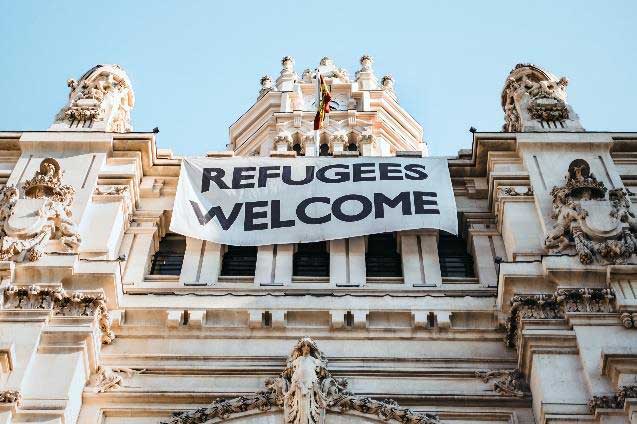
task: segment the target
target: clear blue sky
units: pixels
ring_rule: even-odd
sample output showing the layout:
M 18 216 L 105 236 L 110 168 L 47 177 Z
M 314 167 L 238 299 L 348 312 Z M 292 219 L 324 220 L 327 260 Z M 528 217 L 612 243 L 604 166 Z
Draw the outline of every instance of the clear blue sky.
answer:
M 628 1 L 328 1 L 225 1 L 127 1 L 87 2 L 0 0 L 0 130 L 45 130 L 67 97 L 66 79 L 77 77 L 97 63 L 116 63 L 123 66 L 131 78 L 136 95 L 133 124 L 137 132 L 159 127 L 158 145 L 180 154 L 192 155 L 226 148 L 229 126 L 254 103 L 259 87 L 259 79 L 263 74 L 278 75 L 282 55 L 293 55 L 298 71 L 315 66 L 325 54 L 353 74 L 363 53 L 374 55 L 377 75 L 393 74 L 400 102 L 421 124 L 433 155 L 452 155 L 472 142 L 467 129 L 472 125 L 482 131 L 499 131 L 504 117 L 498 102 L 502 85 L 510 69 L 518 62 L 531 62 L 569 80 L 568 97 L 587 130 L 637 131 L 637 86 L 633 76 L 637 67 L 637 1 Z

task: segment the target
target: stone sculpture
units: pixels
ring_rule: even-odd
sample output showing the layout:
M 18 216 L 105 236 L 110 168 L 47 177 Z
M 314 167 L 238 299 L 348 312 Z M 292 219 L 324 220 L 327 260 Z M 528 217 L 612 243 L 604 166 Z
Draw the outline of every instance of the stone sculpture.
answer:
M 264 390 L 257 393 L 228 400 L 217 400 L 208 407 L 185 413 L 181 412 L 175 413 L 169 424 L 194 424 L 211 422 L 222 422 L 237 414 L 253 411 L 267 411 L 277 408 L 283 408 L 283 424 L 324 424 L 327 411 L 342 413 L 355 412 L 362 415 L 373 416 L 384 421 L 405 424 L 432 424 L 439 423 L 438 416 L 416 412 L 399 406 L 395 401 L 389 400 L 379 401 L 366 397 L 355 396 L 347 390 L 347 380 L 333 377 L 327 369 L 327 359 L 310 337 L 303 337 L 297 342 L 288 358 L 286 367 L 279 377 L 266 379 Z
M 52 129 L 89 128 L 112 132 L 132 132 L 131 118 L 130 114 L 135 102 L 134 93 L 129 78 L 121 67 L 117 65 L 97 65 L 84 74 L 78 82 L 73 79 L 67 81 L 70 91 L 68 104 L 61 109 L 57 116 Z
M 591 264 L 596 259 L 603 263 L 620 264 L 627 262 L 637 249 L 637 222 L 634 215 L 630 210 L 630 204 L 625 190 L 621 188 L 611 190 L 606 198 L 607 189 L 590 171 L 590 165 L 580 158 L 570 164 L 565 185 L 552 188 L 553 208 L 551 216 L 556 221 L 552 229 L 548 231 L 544 243 L 546 248 L 553 253 L 562 252 L 574 246 L 582 264 Z
M 2 189 L 0 211 L 0 259 L 20 262 L 25 260 L 34 261 L 39 259 L 43 254 L 49 240 L 59 240 L 66 251 L 76 251 L 80 244 L 81 239 L 75 224 L 71 219 L 72 213 L 70 208 L 75 194 L 73 187 L 61 184 L 62 172 L 57 161 L 51 157 L 42 161 L 38 170 L 34 176 L 23 184 L 25 199 L 19 199 L 17 187 L 7 186 Z
M 505 121 L 502 131 L 511 132 L 559 130 L 566 131 L 579 131 L 583 130 L 576 115 L 566 101 L 566 88 L 568 81 L 565 77 L 557 78 L 551 74 L 531 64 L 518 64 L 509 75 L 502 93 L 502 107 L 505 114 Z

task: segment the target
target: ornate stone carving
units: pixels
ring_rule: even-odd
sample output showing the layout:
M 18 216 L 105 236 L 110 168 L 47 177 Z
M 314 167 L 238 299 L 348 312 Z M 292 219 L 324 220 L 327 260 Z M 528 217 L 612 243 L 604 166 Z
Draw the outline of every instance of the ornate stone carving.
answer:
M 111 186 L 96 186 L 94 193 L 95 195 L 116 196 L 126 195 L 129 191 L 129 186 L 125 185 L 115 185 Z
M 626 399 L 633 398 L 637 398 L 637 385 L 622 386 L 616 394 L 608 395 L 595 396 L 588 402 L 588 406 L 591 413 L 594 414 L 598 408 L 603 409 L 624 409 Z
M 502 107 L 505 114 L 505 122 L 502 131 L 511 132 L 546 130 L 556 129 L 563 130 L 582 130 L 577 117 L 570 109 L 566 101 L 566 87 L 569 81 L 563 77 L 559 79 L 547 72 L 531 64 L 518 64 L 512 71 L 506 81 L 502 94 Z
M 126 378 L 130 378 L 135 375 L 143 373 L 146 370 L 138 370 L 129 368 L 111 367 L 106 367 L 100 366 L 92 379 L 93 390 L 97 393 L 102 393 L 110 391 L 113 391 L 126 386 L 124 379 Z
M 568 84 L 568 80 L 564 77 L 556 82 L 548 81 L 541 81 L 536 83 L 530 82 L 528 90 L 528 93 L 531 98 L 528 108 L 528 110 L 532 118 L 542 121 L 563 121 L 569 118 L 569 113 L 565 101 L 566 93 L 565 89 Z
M 625 312 L 621 314 L 620 319 L 621 321 L 623 326 L 628 329 L 637 327 L 637 313 L 635 313 Z
M 634 215 L 630 210 L 630 204 L 625 190 L 621 188 L 610 191 L 607 200 L 606 195 L 607 190 L 603 183 L 597 180 L 591 172 L 588 163 L 580 158 L 570 164 L 565 185 L 553 188 L 551 192 L 553 200 L 552 218 L 556 220 L 554 227 L 548 233 L 544 242 L 546 248 L 553 253 L 558 253 L 574 246 L 582 264 L 590 264 L 596 259 L 603 263 L 620 264 L 629 260 L 637 248 L 637 222 Z
M 130 80 L 122 68 L 117 65 L 97 65 L 84 74 L 78 82 L 72 79 L 67 81 L 70 91 L 68 104 L 58 113 L 54 127 L 58 124 L 64 124 L 65 128 L 98 128 L 113 132 L 127 132 L 132 131 L 130 113 L 134 105 L 135 99 Z
M 514 197 L 518 196 L 522 197 L 529 196 L 533 196 L 534 194 L 533 188 L 529 186 L 527 187 L 502 186 L 501 186 L 499 186 L 498 191 L 499 195 L 510 196 L 514 196 Z
M 394 86 L 395 82 L 393 77 L 390 75 L 386 75 L 381 78 L 381 83 L 382 89 L 389 92 L 394 93 Z
M 267 75 L 264 75 L 260 80 L 261 89 L 260 89 L 258 97 L 259 99 L 265 95 L 267 93 L 271 91 L 275 91 L 276 90 L 273 84 L 273 82 L 271 78 Z
M 372 69 L 373 63 L 373 59 L 370 55 L 364 54 L 360 59 L 360 63 L 361 67 L 360 71 L 365 72 L 371 72 L 374 70 Z
M 60 287 L 51 288 L 35 286 L 15 286 L 11 285 L 5 288 L 3 295 L 3 309 L 36 310 L 52 310 L 55 315 L 64 316 L 80 316 L 95 317 L 100 328 L 102 344 L 110 344 L 116 337 L 111 328 L 111 320 L 103 293 L 87 293 L 79 291 L 67 291 Z
M 19 199 L 18 191 L 15 187 L 7 186 L 2 189 L 0 211 L 0 260 L 12 260 L 20 262 L 24 260 L 35 261 L 41 257 L 49 240 L 59 240 L 66 251 L 75 251 L 81 242 L 81 238 L 74 223 L 71 219 L 72 213 L 70 207 L 73 201 L 75 190 L 70 186 L 61 184 L 62 172 L 56 160 L 48 157 L 42 161 L 39 169 L 33 177 L 25 182 L 23 186 L 26 199 Z
M 20 391 L 14 390 L 4 390 L 0 392 L 0 403 L 10 404 L 14 403 L 18 406 L 20 406 L 22 401 L 22 395 Z
M 290 73 L 294 72 L 294 59 L 290 56 L 284 56 L 281 61 L 281 68 L 282 66 L 281 74 L 286 73 Z
M 510 314 L 505 323 L 506 332 L 505 341 L 508 347 L 515 347 L 518 343 L 520 323 L 522 319 L 561 319 L 565 317 L 565 313 L 579 312 L 596 313 L 610 313 L 615 311 L 615 295 L 613 289 L 589 288 L 571 288 L 567 289 L 559 289 L 553 294 L 519 295 L 514 296 L 510 301 L 511 305 Z
M 558 289 L 555 293 L 555 300 L 562 308 L 564 313 L 576 312 L 599 313 L 609 313 L 614 311 L 614 307 L 615 295 L 613 289 L 580 288 L 582 289 Z
M 484 383 L 493 382 L 494 391 L 504 396 L 522 397 L 530 395 L 530 390 L 522 372 L 518 369 L 512 370 L 485 370 L 476 372 L 476 377 L 482 379 Z
M 430 414 L 418 413 L 400 406 L 392 400 L 377 401 L 367 397 L 354 396 L 347 389 L 347 380 L 334 378 L 327 369 L 327 360 L 312 339 L 305 337 L 297 342 L 288 358 L 286 367 L 279 377 L 267 379 L 265 383 L 265 389 L 257 393 L 228 400 L 217 400 L 207 407 L 188 413 L 179 412 L 168 422 L 172 424 L 193 424 L 211 422 L 222 422 L 235 414 L 251 411 L 266 411 L 276 408 L 283 408 L 283 424 L 324 424 L 326 410 L 342 413 L 353 411 L 370 416 L 374 416 L 384 421 L 408 424 L 430 424 L 439 422 L 437 417 Z
M 332 81 L 335 82 L 347 83 L 351 81 L 350 80 L 349 75 L 346 69 L 337 67 L 334 63 L 332 59 L 328 57 L 323 57 L 320 61 L 318 70 L 320 74 L 324 77 L 338 79 L 338 81 Z M 303 74 L 302 78 L 304 82 L 311 82 L 313 74 L 308 68 Z M 307 71 L 311 74 L 306 74 Z M 308 81 L 305 80 L 309 77 Z

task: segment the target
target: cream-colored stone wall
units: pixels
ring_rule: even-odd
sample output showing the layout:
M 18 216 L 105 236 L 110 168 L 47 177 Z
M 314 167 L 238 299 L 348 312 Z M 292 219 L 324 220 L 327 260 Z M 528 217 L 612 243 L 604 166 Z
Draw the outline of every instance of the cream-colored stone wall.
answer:
M 608 199 L 603 208 L 572 191 L 571 204 L 556 204 L 553 186 L 603 183 L 608 190 L 632 187 L 636 176 L 637 134 L 585 133 L 571 107 L 541 99 L 565 100 L 565 94 L 539 84 L 557 79 L 536 69 L 516 68 L 502 95 L 509 126 L 505 132 L 475 133 L 471 148 L 448 160 L 459 214 L 460 231 L 473 258 L 475 278 L 442 277 L 438 251 L 439 232 L 425 229 L 397 234 L 403 278 L 368 277 L 365 268 L 366 237 L 329 242 L 330 278 L 300 278 L 292 275 L 293 245 L 259 246 L 255 277 L 229 277 L 219 275 L 226 246 L 188 238 L 180 276 L 151 275 L 152 257 L 168 230 L 181 159 L 156 148 L 155 133 L 127 133 L 132 89 L 120 68 L 97 68 L 88 81 L 100 81 L 114 71 L 119 79 L 100 96 L 74 88 L 70 113 L 61 115 L 50 132 L 0 133 L 0 184 L 18 187 L 18 203 L 3 198 L 4 221 L 30 202 L 23 185 L 41 172 L 49 187 L 71 186 L 75 190 L 68 208 L 70 222 L 65 226 L 50 218 L 57 231 L 41 244 L 41 256 L 33 259 L 2 247 L 5 260 L 0 262 L 2 305 L 0 309 L 0 423 L 154 423 L 170 420 L 171 413 L 205 407 L 218 398 L 233 399 L 263 391 L 266 378 L 279 376 L 294 345 L 303 336 L 311 336 L 327 358 L 327 369 L 335 377 L 348 379 L 351 395 L 380 401 L 391 398 L 415 414 L 433 414 L 432 422 L 453 423 L 636 423 L 637 345 L 637 262 L 634 255 L 613 256 L 614 240 L 629 246 L 633 215 L 614 221 L 598 211 L 622 210 Z M 345 137 L 364 155 L 427 155 L 421 127 L 401 108 L 393 90 L 393 79 L 379 82 L 368 59 L 362 58 L 358 75 L 351 78 L 327 59 L 320 63 L 339 103 L 321 136 L 334 156 L 341 154 Z M 294 144 L 301 143 L 307 157 L 313 154 L 307 132 L 312 119 L 312 74 L 299 76 L 285 59 L 277 82 L 263 80 L 258 100 L 230 129 L 230 152 L 209 152 L 209 156 L 249 155 L 295 155 Z M 282 409 L 272 405 L 266 413 L 253 409 L 230 413 L 225 423 L 284 423 Z M 521 107 L 537 113 L 567 113 L 566 133 L 531 122 L 528 113 L 516 116 Z M 329 409 L 325 423 L 383 423 L 377 415 L 352 410 L 340 415 Z M 43 158 L 54 158 L 63 173 L 58 183 L 40 169 Z M 564 177 L 576 159 L 585 159 L 594 175 Z M 78 127 L 70 117 L 93 115 L 104 121 L 91 130 L 90 119 Z M 15 248 L 27 251 L 33 233 L 25 232 Z M 595 252 L 589 264 L 582 255 L 584 244 Z M 76 246 L 60 235 L 65 231 L 80 241 Z M 611 234 L 610 224 L 623 226 L 622 234 Z M 589 215 L 567 218 L 586 207 Z

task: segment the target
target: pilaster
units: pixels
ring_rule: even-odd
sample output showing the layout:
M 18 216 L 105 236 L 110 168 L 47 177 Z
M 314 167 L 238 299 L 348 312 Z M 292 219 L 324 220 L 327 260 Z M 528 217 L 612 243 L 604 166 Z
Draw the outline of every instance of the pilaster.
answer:
M 405 231 L 399 233 L 399 244 L 403 267 L 403 274 L 405 285 L 414 287 L 433 286 L 442 286 L 442 281 L 438 253 L 438 230 L 419 230 L 417 231 Z

